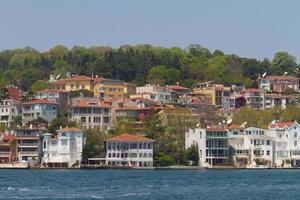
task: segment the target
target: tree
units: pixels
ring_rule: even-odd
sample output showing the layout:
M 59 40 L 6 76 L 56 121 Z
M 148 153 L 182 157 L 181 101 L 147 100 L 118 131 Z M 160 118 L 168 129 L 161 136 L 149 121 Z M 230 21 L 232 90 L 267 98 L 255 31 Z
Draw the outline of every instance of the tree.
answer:
M 188 165 L 189 161 L 192 161 L 192 165 L 197 166 L 199 162 L 199 157 L 198 146 L 196 145 L 192 145 L 192 146 L 185 150 L 185 159 Z
M 32 85 L 31 84 L 30 91 L 40 91 L 45 89 L 50 88 L 50 86 L 48 82 L 49 81 L 43 80 L 39 80 L 35 81 Z
M 69 98 L 70 96 L 70 98 L 81 97 L 94 97 L 94 92 L 86 89 L 79 89 L 81 90 L 71 91 L 70 92 Z
M 62 127 L 77 127 L 77 126 L 76 122 L 72 121 L 69 120 L 68 115 L 68 111 L 65 109 L 61 109 L 63 110 L 59 110 L 57 117 L 53 119 L 48 128 L 48 130 L 50 133 L 54 133 Z
M 296 62 L 296 58 L 286 52 L 277 52 L 274 56 L 271 66 L 271 72 L 277 74 L 283 75 L 286 71 L 287 72 L 290 74 L 292 74 L 298 71 L 298 67 Z
M 99 130 L 93 129 L 89 129 L 85 131 L 84 132 L 84 136 L 86 140 L 86 143 L 83 150 L 83 160 L 86 161 L 88 157 L 89 158 L 101 157 L 105 157 L 105 140 L 108 138 L 107 135 L 102 132 L 97 131 Z
M 7 88 L 1 88 L 0 91 L 0 101 L 1 101 L 10 97 L 10 95 Z

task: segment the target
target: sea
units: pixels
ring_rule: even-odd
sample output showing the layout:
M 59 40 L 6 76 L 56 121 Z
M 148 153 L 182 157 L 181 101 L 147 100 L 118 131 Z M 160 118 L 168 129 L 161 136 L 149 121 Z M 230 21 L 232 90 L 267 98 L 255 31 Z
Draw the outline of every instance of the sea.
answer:
M 236 199 L 247 200 L 255 200 L 300 199 L 300 170 L 197 170 L 16 170 L 0 169 L 0 199 L 103 199 L 123 199 L 138 200 L 145 199 L 154 200 L 158 199 L 167 200 L 195 199 L 200 200 L 232 200 Z

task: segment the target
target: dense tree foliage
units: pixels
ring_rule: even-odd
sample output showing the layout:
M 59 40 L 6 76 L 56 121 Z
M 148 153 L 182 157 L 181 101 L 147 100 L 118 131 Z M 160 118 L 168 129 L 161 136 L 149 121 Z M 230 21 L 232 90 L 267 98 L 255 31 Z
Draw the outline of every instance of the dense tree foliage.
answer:
M 150 45 L 139 45 L 135 46 L 125 45 L 118 48 L 102 47 L 94 47 L 88 48 L 76 46 L 70 49 L 60 45 L 54 47 L 46 52 L 40 52 L 32 48 L 28 47 L 21 49 L 7 50 L 0 52 L 0 86 L 4 86 L 7 84 L 14 84 L 25 90 L 32 89 L 42 89 L 48 86 L 43 82 L 36 82 L 40 80 L 48 80 L 50 74 L 64 78 L 67 73 L 88 75 L 97 74 L 106 78 L 115 78 L 133 82 L 139 84 L 144 84 L 148 82 L 160 84 L 173 84 L 178 82 L 183 85 L 190 86 L 197 81 L 210 80 L 215 80 L 227 84 L 235 82 L 240 82 L 244 83 L 248 86 L 252 86 L 256 78 L 261 74 L 265 72 L 276 74 L 282 74 L 287 71 L 290 74 L 298 74 L 298 66 L 294 57 L 285 52 L 279 52 L 275 54 L 274 58 L 271 62 L 267 60 L 259 61 L 255 59 L 242 58 L 235 55 L 225 55 L 222 51 L 217 50 L 212 53 L 209 50 L 198 45 L 192 44 L 187 49 L 154 47 Z
M 234 114 L 233 119 L 233 123 L 240 125 L 241 124 L 245 122 L 247 122 L 247 127 L 251 127 L 251 126 L 263 128 L 267 128 L 269 124 L 273 121 L 296 121 L 300 122 L 300 107 L 294 105 L 290 105 L 285 109 L 276 108 L 276 107 L 269 110 L 254 110 L 250 108 L 243 108 L 238 112 Z

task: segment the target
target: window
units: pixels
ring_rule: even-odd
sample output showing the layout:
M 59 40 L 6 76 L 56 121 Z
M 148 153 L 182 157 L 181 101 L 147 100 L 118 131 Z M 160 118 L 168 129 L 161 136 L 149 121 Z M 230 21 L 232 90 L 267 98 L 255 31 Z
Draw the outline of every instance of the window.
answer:
M 44 149 L 46 149 L 46 142 L 44 142 Z
M 67 140 L 61 140 L 62 147 L 63 146 L 67 146 L 68 143 Z
M 60 135 L 63 137 L 67 136 L 66 135 L 66 133 L 64 132 Z
M 266 145 L 270 145 L 270 140 L 267 140 L 266 143 Z
M 296 148 L 297 144 L 297 140 L 294 141 L 294 145 Z
M 111 153 L 110 152 L 108 156 L 109 156 L 110 159 L 111 157 Z
M 294 138 L 298 137 L 297 136 L 297 132 L 294 132 Z
M 270 151 L 268 149 L 267 151 L 267 155 L 270 155 Z

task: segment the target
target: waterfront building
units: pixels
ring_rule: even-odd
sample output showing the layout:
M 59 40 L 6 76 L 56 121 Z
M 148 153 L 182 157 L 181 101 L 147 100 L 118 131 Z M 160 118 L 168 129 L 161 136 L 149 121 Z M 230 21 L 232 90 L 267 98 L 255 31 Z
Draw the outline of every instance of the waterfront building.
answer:
M 31 166 L 35 165 L 40 163 L 42 154 L 42 136 L 43 130 L 35 128 L 26 128 L 18 129 L 14 130 L 14 133 L 16 141 L 16 152 L 18 159 L 19 162 L 24 163 L 22 162 L 27 163 Z
M 96 128 L 100 130 L 106 130 L 112 126 L 113 115 L 112 108 L 111 106 L 102 102 L 98 99 L 94 98 L 87 98 L 80 97 L 72 99 L 72 104 L 69 110 L 70 118 L 71 120 L 75 121 L 82 126 L 83 129 Z
M 1 101 L 0 102 L 0 125 L 2 126 L 9 127 L 13 124 L 15 116 L 20 116 L 22 112 L 19 101 L 11 98 L 7 99 L 5 99 Z
M 288 88 L 296 93 L 300 92 L 299 91 L 299 79 L 298 77 L 288 76 L 267 76 L 265 77 L 259 78 L 259 87 L 267 91 L 274 92 L 278 92 L 280 93 L 286 91 Z
M 0 164 L 8 164 L 13 163 L 17 161 L 16 147 L 16 143 L 15 136 L 9 133 L 0 133 Z
M 121 134 L 123 135 L 116 136 L 106 140 L 106 145 L 105 143 L 106 151 L 106 165 L 114 167 L 120 166 L 125 167 L 153 167 L 153 142 L 155 141 L 146 137 L 128 134 Z
M 54 134 L 47 133 L 43 135 L 43 152 L 42 165 L 46 167 L 80 167 L 82 159 L 83 143 L 83 133 L 81 129 L 75 128 L 64 128 L 57 131 L 57 135 L 52 135 Z
M 134 95 L 130 95 L 130 98 L 145 98 L 156 102 L 157 103 L 170 103 L 172 102 L 171 93 L 170 89 L 169 89 L 166 87 L 161 86 L 157 85 L 153 85 L 147 84 L 147 85 L 139 87 L 136 88 L 136 94 Z
M 35 100 L 31 100 L 22 104 L 21 103 L 22 109 L 22 124 L 25 125 L 31 121 L 39 119 L 42 119 L 48 122 L 49 123 L 51 123 L 53 119 L 57 116 L 58 111 L 58 107 L 57 103 L 49 101 L 50 100 L 44 99 L 33 99 Z
M 199 129 L 201 128 L 191 129 L 186 133 L 185 139 L 185 148 L 188 148 L 194 144 L 198 146 L 199 152 L 199 166 L 212 167 L 220 164 L 225 165 L 229 163 L 234 166 L 239 167 L 254 167 L 257 165 L 262 165 L 270 167 L 300 167 L 300 125 L 296 122 L 276 122 L 270 124 L 268 129 L 264 129 L 253 127 L 244 128 L 237 125 L 231 125 L 224 128 L 219 127 L 215 128 Z
M 279 122 L 273 123 L 269 125 L 270 135 L 275 138 L 275 150 L 274 148 L 275 156 L 275 162 L 276 166 L 283 166 L 289 164 L 294 167 L 299 167 L 300 165 L 300 127 L 299 123 L 295 121 L 296 122 Z
M 58 108 L 61 109 L 67 107 L 68 103 L 68 99 L 69 95 L 68 92 L 67 92 L 63 90 L 53 89 L 44 89 L 46 90 L 38 91 L 36 93 L 35 98 L 38 99 L 45 99 L 51 102 L 54 102 L 58 104 Z

